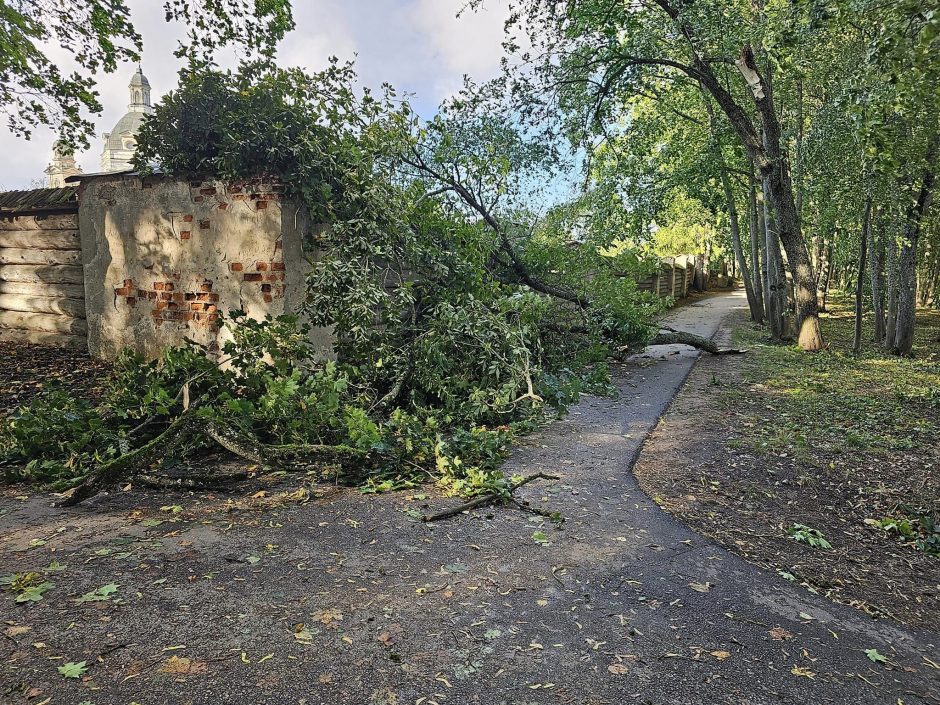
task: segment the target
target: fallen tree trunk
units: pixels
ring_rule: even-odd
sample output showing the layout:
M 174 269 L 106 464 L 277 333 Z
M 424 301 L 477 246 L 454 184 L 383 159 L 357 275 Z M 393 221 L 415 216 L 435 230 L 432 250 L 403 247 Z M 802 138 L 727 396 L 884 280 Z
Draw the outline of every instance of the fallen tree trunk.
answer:
M 237 456 L 260 465 L 269 465 L 288 470 L 319 471 L 318 480 L 341 480 L 355 482 L 364 479 L 371 464 L 368 453 L 345 445 L 300 444 L 290 445 L 266 445 L 228 425 L 214 421 L 206 423 L 205 434 L 222 447 Z
M 366 452 L 344 445 L 267 445 L 222 422 L 197 418 L 192 414 L 194 407 L 190 407 L 157 436 L 140 447 L 102 465 L 55 506 L 74 506 L 123 480 L 143 474 L 150 467 L 171 454 L 196 435 L 201 434 L 210 439 L 229 452 L 254 464 L 274 466 L 289 471 L 316 472 L 317 481 L 361 482 L 368 474 L 372 459 Z M 177 477 L 167 480 L 167 486 L 198 487 L 203 481 L 211 483 L 218 478 L 194 476 L 189 478 Z M 145 482 L 161 483 L 154 474 L 145 474 Z
M 681 344 L 688 345 L 715 355 L 738 354 L 743 354 L 747 350 L 726 348 L 720 348 L 713 340 L 700 336 L 686 332 L 669 329 L 665 329 L 651 339 L 647 345 L 664 345 Z

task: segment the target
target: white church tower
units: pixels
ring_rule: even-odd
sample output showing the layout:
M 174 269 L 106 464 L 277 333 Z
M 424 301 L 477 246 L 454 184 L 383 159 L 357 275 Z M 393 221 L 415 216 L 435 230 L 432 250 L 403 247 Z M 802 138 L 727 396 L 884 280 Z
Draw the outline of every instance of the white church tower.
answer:
M 151 91 L 149 82 L 139 66 L 129 85 L 130 101 L 127 112 L 109 133 L 104 134 L 104 147 L 101 157 L 101 169 L 106 172 L 126 170 L 132 168 L 131 160 L 136 150 L 136 136 L 142 124 L 144 116 L 152 112 L 151 99 Z
M 65 178 L 82 173 L 81 169 L 77 164 L 72 152 L 64 149 L 59 141 L 56 141 L 53 146 L 53 157 L 51 162 L 44 171 L 47 176 L 47 188 L 62 188 L 66 187 Z

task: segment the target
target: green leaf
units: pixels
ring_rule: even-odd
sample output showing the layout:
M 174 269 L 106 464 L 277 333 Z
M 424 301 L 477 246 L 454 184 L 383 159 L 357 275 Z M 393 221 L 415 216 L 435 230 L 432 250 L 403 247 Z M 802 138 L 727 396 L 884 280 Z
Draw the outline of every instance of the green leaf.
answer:
M 50 582 L 44 582 L 37 585 L 24 588 L 18 594 L 15 601 L 18 603 L 33 602 L 37 602 L 43 600 L 43 593 L 54 587 L 54 583 Z
M 118 584 L 111 583 L 100 587 L 93 591 L 87 593 L 76 599 L 76 604 L 92 602 L 106 601 L 110 599 L 110 596 L 118 590 L 119 586 Z
M 84 661 L 80 662 L 69 662 L 57 668 L 58 672 L 66 678 L 79 678 L 87 672 L 87 662 Z
M 869 660 L 875 663 L 886 663 L 887 661 L 886 657 L 879 653 L 878 649 L 866 649 L 865 653 Z

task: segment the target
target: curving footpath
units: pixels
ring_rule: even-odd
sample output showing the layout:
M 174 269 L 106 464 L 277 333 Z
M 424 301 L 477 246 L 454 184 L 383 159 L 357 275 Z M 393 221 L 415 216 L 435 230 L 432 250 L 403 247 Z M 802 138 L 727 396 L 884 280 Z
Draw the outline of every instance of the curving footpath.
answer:
M 165 494 L 119 493 L 66 512 L 46 510 L 32 500 L 0 517 L 0 532 L 23 539 L 47 526 L 84 526 L 83 541 L 64 538 L 59 553 L 77 592 L 111 580 L 122 585 L 123 604 L 110 607 L 107 623 L 51 592 L 36 607 L 28 642 L 41 641 L 73 662 L 102 652 L 102 644 L 125 644 L 92 662 L 93 685 L 64 680 L 53 671 L 57 662 L 17 656 L 24 647 L 1 643 L 3 679 L 38 686 L 57 703 L 273 703 L 382 705 L 683 704 L 915 704 L 940 702 L 938 634 L 911 631 L 825 600 L 750 565 L 695 534 L 662 512 L 640 489 L 629 470 L 644 441 L 698 357 L 690 348 L 649 350 L 617 371 L 618 399 L 586 397 L 566 418 L 527 440 L 507 462 L 507 472 L 560 474 L 558 483 L 532 483 L 522 490 L 524 497 L 565 515 L 564 529 L 511 509 L 482 510 L 432 525 L 419 524 L 408 512 L 440 509 L 447 500 L 398 493 L 370 497 L 343 491 L 321 500 L 268 513 L 218 516 L 214 509 L 223 498 L 202 494 L 174 499 L 208 524 L 193 520 L 179 536 L 167 536 L 128 562 L 109 556 L 82 562 L 118 535 L 144 531 L 123 523 L 134 505 L 152 513 L 172 500 Z M 668 323 L 683 330 L 712 336 L 727 313 L 746 304 L 737 293 L 708 298 L 673 312 Z M 158 666 L 175 653 L 200 664 L 190 672 L 167 673 Z M 0 574 L 12 566 L 12 538 L 1 545 Z M 874 663 L 865 655 L 875 648 L 891 663 Z

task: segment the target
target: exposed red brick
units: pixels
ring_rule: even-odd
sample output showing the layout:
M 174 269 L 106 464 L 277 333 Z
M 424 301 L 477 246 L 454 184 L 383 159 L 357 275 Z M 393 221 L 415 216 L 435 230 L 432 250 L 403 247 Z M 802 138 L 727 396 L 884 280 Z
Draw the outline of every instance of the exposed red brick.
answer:
M 149 292 L 148 292 L 147 296 L 149 300 L 155 300 L 157 297 L 157 292 L 153 291 Z
M 210 228 L 210 220 L 206 219 L 202 219 L 199 224 L 201 229 L 205 230 Z
M 259 261 L 257 262 L 256 262 L 254 266 L 257 271 L 266 271 L 268 267 L 268 263 Z
M 182 231 L 180 235 L 181 240 L 187 240 L 191 239 L 191 231 Z
M 168 292 L 165 292 L 161 293 L 160 298 L 165 301 L 169 301 L 172 300 L 172 294 Z
M 243 280 L 247 282 L 257 282 L 263 280 L 263 275 L 258 273 L 247 273 L 243 275 Z
M 261 291 L 265 293 L 270 293 L 271 291 L 271 284 L 263 284 L 261 287 Z
M 283 241 L 279 239 L 279 240 L 276 241 L 275 246 L 275 251 L 279 251 L 283 249 Z
M 216 293 L 213 293 L 209 294 L 208 300 L 214 302 L 218 302 L 220 299 L 220 295 Z
M 131 306 L 136 306 L 137 300 L 136 298 L 132 297 L 127 297 L 126 300 L 127 304 Z
M 266 280 L 270 282 L 279 281 L 283 281 L 285 278 L 285 272 L 276 272 L 271 274 L 267 275 Z
M 259 211 L 260 210 L 266 209 L 268 204 L 266 200 L 260 200 L 256 202 L 256 207 Z
M 203 292 L 211 292 L 213 284 L 211 280 L 204 280 L 202 284 L 200 285 L 199 290 Z
M 234 262 L 230 264 L 230 270 L 233 272 L 241 272 L 243 269 L 243 264 L 239 262 Z
M 181 303 L 185 301 L 185 296 L 183 292 L 175 292 L 172 296 L 173 302 Z
M 163 291 L 165 287 L 164 283 L 160 282 L 155 282 L 153 285 L 153 289 L 157 291 Z
M 234 200 L 242 201 L 247 200 L 247 196 L 246 195 L 242 193 L 238 193 L 233 196 Z
M 206 304 L 205 309 L 208 313 L 213 313 L 217 311 L 217 306 L 213 304 Z
M 191 214 L 186 214 L 188 215 L 184 215 L 183 220 L 185 222 L 193 222 L 194 218 L 195 217 Z
M 197 196 L 192 200 L 196 203 L 201 203 L 205 200 L 203 196 Z
M 212 187 L 208 187 L 206 188 L 202 188 L 199 192 L 203 195 L 212 195 L 216 194 L 216 188 Z
M 191 301 L 195 300 L 197 294 L 193 293 L 186 293 L 185 296 L 185 300 L 187 301 Z
M 132 287 L 134 286 L 133 281 L 133 279 L 125 279 L 123 282 L 123 286 L 126 287 Z
M 265 303 L 270 303 L 274 300 L 271 294 L 266 293 L 264 294 L 263 295 L 263 299 Z
M 148 292 L 142 289 L 138 289 L 137 292 L 137 296 L 140 298 L 146 298 L 148 294 Z
M 167 306 L 167 302 L 165 301 L 160 300 L 155 303 L 154 311 L 155 313 L 160 311 L 166 308 Z
M 194 311 L 199 311 L 203 310 L 203 309 L 206 304 L 205 304 L 198 302 L 194 302 L 190 303 L 190 309 Z
M 220 202 L 218 208 L 218 209 L 223 211 L 227 210 L 228 204 L 227 202 Z
M 286 271 L 285 262 L 272 262 L 271 267 L 272 271 Z
M 124 286 L 126 287 L 115 288 L 114 292 L 116 296 L 125 297 L 131 296 L 134 290 L 130 287 Z
M 165 285 L 164 290 L 170 292 L 174 291 L 175 290 L 175 286 L 174 284 L 170 282 L 166 282 Z

